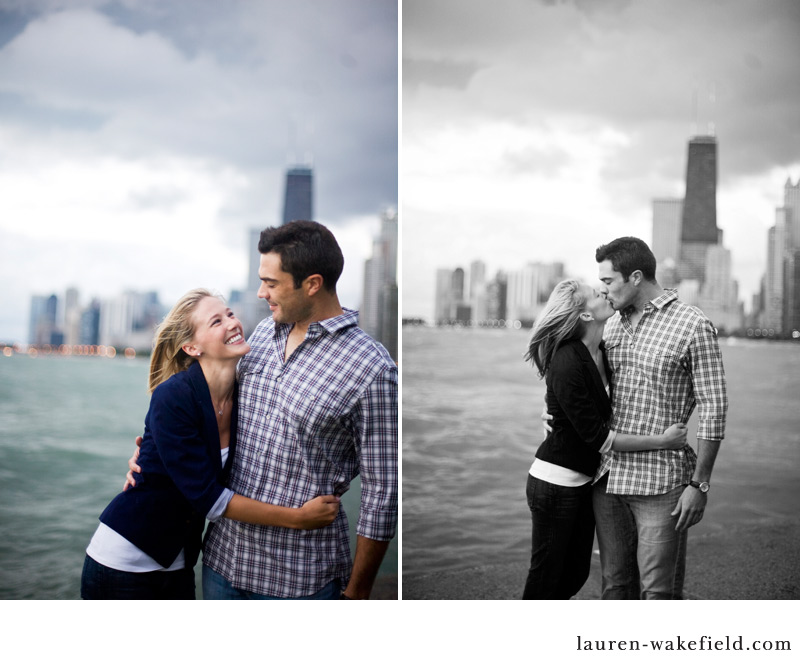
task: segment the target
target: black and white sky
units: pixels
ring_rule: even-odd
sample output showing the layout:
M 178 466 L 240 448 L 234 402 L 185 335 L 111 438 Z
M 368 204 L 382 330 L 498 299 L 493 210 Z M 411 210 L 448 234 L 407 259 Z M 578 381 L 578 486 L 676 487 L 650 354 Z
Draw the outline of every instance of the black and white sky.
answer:
M 782 201 L 785 182 L 800 178 L 800 38 L 800 4 L 794 0 L 494 0 L 404 0 L 402 16 L 402 138 L 403 316 L 432 317 L 435 268 L 469 267 L 471 260 L 484 259 L 492 276 L 497 269 L 516 269 L 531 261 L 563 261 L 572 275 L 596 281 L 595 247 L 621 235 L 634 235 L 651 241 L 653 199 L 684 196 L 687 144 L 693 135 L 714 133 L 718 141 L 718 224 L 724 231 L 724 245 L 732 251 L 733 274 L 748 305 L 766 266 L 767 232 Z
M 356 308 L 360 303 L 364 259 L 370 255 L 382 211 L 398 205 L 398 9 L 395 0 L 188 1 L 133 0 L 0 0 L 0 281 L 4 288 L 0 313 L 0 340 L 26 341 L 30 295 L 62 293 L 68 287 L 78 287 L 84 304 L 93 296 L 111 297 L 125 290 L 157 290 L 167 305 L 191 287 L 206 286 L 225 294 L 247 283 L 247 233 L 280 222 L 285 168 L 298 163 L 312 163 L 315 173 L 315 219 L 332 227 L 345 252 L 346 264 L 340 288 L 342 303 Z

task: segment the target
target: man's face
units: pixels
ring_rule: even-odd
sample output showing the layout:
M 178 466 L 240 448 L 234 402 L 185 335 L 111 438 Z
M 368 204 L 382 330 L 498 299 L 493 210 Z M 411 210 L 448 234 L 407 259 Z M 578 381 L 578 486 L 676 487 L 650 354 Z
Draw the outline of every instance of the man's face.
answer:
M 311 318 L 312 312 L 311 298 L 307 295 L 304 287 L 295 288 L 293 277 L 288 273 L 282 270 L 280 255 L 274 252 L 260 255 L 259 277 L 261 282 L 257 297 L 264 299 L 268 302 L 274 320 L 279 323 L 291 324 Z
M 621 273 L 614 270 L 611 260 L 605 260 L 599 264 L 599 277 L 601 284 L 599 289 L 600 293 L 606 297 L 612 305 L 615 310 L 622 310 L 631 305 L 634 301 L 636 289 L 630 280 L 625 281 Z

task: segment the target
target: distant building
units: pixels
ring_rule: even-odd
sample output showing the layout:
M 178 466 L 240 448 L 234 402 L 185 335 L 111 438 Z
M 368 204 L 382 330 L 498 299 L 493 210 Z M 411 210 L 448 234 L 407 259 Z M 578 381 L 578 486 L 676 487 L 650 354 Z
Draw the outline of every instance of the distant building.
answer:
M 720 245 L 713 245 L 708 248 L 706 256 L 706 266 L 704 282 L 696 303 L 712 321 L 718 329 L 730 333 L 741 329 L 744 321 L 742 306 L 738 299 L 738 286 L 732 277 L 731 251 Z
M 738 285 L 732 278 L 730 251 L 722 245 L 723 233 L 717 226 L 716 192 L 717 184 L 717 140 L 712 136 L 699 136 L 689 140 L 686 173 L 686 195 L 684 199 L 669 198 L 653 200 L 653 214 L 652 249 L 657 261 L 657 278 L 662 287 L 677 288 L 680 299 L 685 303 L 698 306 L 721 331 L 735 332 L 741 329 L 744 321 L 742 304 L 738 301 Z
M 546 263 L 528 263 L 521 270 L 509 271 L 507 282 L 507 293 L 506 304 L 507 320 L 514 321 L 519 321 L 525 324 L 532 323 L 544 307 L 555 285 L 564 278 L 564 266 L 562 262 Z
M 31 298 L 31 307 L 29 321 L 29 344 L 36 346 L 52 345 L 57 343 L 62 334 L 57 327 L 58 297 L 53 294 L 49 296 L 36 295 Z
M 94 299 L 86 309 L 82 310 L 80 318 L 80 334 L 77 344 L 91 346 L 100 344 L 100 312 L 101 306 L 98 300 Z
M 683 200 L 678 198 L 669 198 L 653 200 L 653 228 L 652 249 L 657 261 L 657 271 L 659 283 L 663 286 L 672 287 L 677 283 L 677 265 L 680 259 L 681 241 L 681 232 L 683 208 Z
M 394 359 L 398 360 L 398 308 L 397 265 L 398 243 L 398 217 L 396 211 L 391 210 L 383 213 L 381 217 L 380 233 L 373 241 L 372 256 L 364 263 L 364 275 L 362 303 L 359 313 L 359 326 L 372 337 L 383 344 Z
M 71 288 L 66 290 L 63 314 L 64 343 L 68 345 L 76 345 L 80 344 L 82 310 L 80 306 L 79 295 L 78 289 Z
M 777 337 L 794 337 L 800 330 L 800 288 L 798 259 L 800 261 L 800 179 L 794 186 L 789 178 L 784 187 L 784 205 L 776 209 L 774 226 L 768 230 L 767 254 L 767 267 L 764 285 L 763 313 L 761 317 L 761 328 L 774 332 Z
M 157 293 L 153 292 L 142 293 L 133 291 L 127 291 L 114 298 L 106 300 L 101 304 L 100 321 L 100 344 L 118 347 L 131 347 L 138 351 L 148 351 L 152 349 L 156 327 L 164 315 L 164 309 L 159 302 Z
M 487 316 L 490 321 L 505 321 L 507 318 L 507 275 L 501 270 L 492 280 L 488 282 L 486 288 L 487 310 Z
M 304 166 L 297 166 L 288 170 L 286 174 L 286 181 L 282 219 L 282 225 L 295 220 L 313 220 L 313 174 L 311 168 Z
M 680 246 L 680 257 L 678 261 L 678 278 L 683 279 L 696 279 L 702 283 L 705 275 L 706 248 L 721 242 L 717 227 L 716 198 L 717 176 L 717 143 L 715 138 L 710 136 L 699 136 L 689 141 L 686 175 L 686 192 L 682 212 Z
M 783 328 L 784 271 L 783 256 L 786 250 L 786 208 L 778 208 L 776 212 L 776 218 L 775 225 L 768 230 L 767 253 L 767 267 L 765 279 L 765 289 L 764 312 L 762 323 L 764 328 L 773 330 L 776 334 L 782 334 Z

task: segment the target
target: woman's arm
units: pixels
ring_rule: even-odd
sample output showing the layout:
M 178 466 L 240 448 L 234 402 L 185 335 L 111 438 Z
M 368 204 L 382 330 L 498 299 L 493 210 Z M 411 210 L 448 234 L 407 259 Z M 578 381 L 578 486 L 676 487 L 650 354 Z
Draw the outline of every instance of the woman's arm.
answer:
M 319 496 L 305 503 L 302 507 L 296 508 L 279 506 L 254 500 L 240 495 L 234 494 L 222 516 L 238 521 L 252 524 L 276 526 L 297 529 L 315 529 L 326 526 L 332 523 L 338 515 L 340 503 L 339 497 L 332 495 Z
M 616 433 L 609 448 L 604 446 L 603 450 L 626 451 L 644 451 L 662 449 L 678 449 L 686 445 L 687 431 L 687 424 L 677 423 L 671 426 L 661 434 L 648 436 Z

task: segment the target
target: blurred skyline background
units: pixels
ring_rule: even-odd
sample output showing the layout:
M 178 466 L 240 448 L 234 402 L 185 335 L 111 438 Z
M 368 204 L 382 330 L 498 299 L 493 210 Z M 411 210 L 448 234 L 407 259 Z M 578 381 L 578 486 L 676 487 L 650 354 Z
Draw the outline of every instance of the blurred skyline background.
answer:
M 397 3 L 392 0 L 297 1 L 292 3 L 196 0 L 185 3 L 165 3 L 154 0 L 0 0 L 0 258 L 0 280 L 5 284 L 0 316 L 0 342 L 27 342 L 31 296 L 78 291 L 84 303 L 127 291 L 156 292 L 167 307 L 186 291 L 202 285 L 226 295 L 247 287 L 251 230 L 281 223 L 286 170 L 301 164 L 314 170 L 314 219 L 333 229 L 347 260 L 338 291 L 344 306 L 359 308 L 363 294 L 365 261 L 371 257 L 384 212 L 397 206 L 398 88 Z
M 567 273 L 592 283 L 597 281 L 596 247 L 622 235 L 635 235 L 652 244 L 654 200 L 684 197 L 688 141 L 698 135 L 714 135 L 718 143 L 717 222 L 731 255 L 731 272 L 748 312 L 767 266 L 768 234 L 784 201 L 785 184 L 800 179 L 800 126 L 796 67 L 800 54 L 800 5 L 788 0 L 711 2 L 628 0 L 541 2 L 502 0 L 495 3 L 406 0 L 403 4 L 403 133 L 402 154 L 403 318 L 434 319 L 436 269 L 469 268 L 472 261 L 482 261 L 488 277 L 500 269 L 517 270 L 532 262 L 563 262 Z

